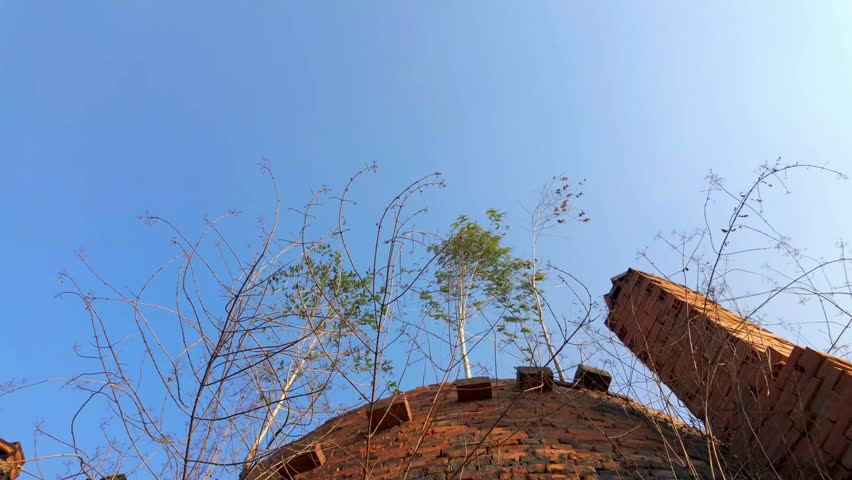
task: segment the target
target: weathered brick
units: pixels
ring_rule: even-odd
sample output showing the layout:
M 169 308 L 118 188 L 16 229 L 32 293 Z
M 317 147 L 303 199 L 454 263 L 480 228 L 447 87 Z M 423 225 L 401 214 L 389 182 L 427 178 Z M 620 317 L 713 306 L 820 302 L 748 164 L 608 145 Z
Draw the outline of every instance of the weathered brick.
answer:
M 731 450 L 759 459 L 757 445 L 763 445 L 767 455 L 788 475 L 807 478 L 825 465 L 835 464 L 852 438 L 852 408 L 848 405 L 852 394 L 852 363 L 809 348 L 799 347 L 744 319 L 696 293 L 658 277 L 632 270 L 613 279 L 613 290 L 626 285 L 648 284 L 642 292 L 627 288 L 618 297 L 619 305 L 634 305 L 636 300 L 649 307 L 641 311 L 633 310 L 632 324 L 649 333 L 641 349 L 631 344 L 625 344 L 665 382 L 695 416 L 706 419 Z M 634 338 L 638 332 L 631 331 L 630 322 L 621 321 L 624 332 L 619 338 Z M 649 302 L 652 297 L 665 308 Z M 618 316 L 620 312 L 616 310 L 609 316 Z M 644 312 L 646 318 L 634 318 Z
M 516 380 L 517 388 L 522 391 L 528 391 L 532 390 L 539 391 L 549 391 L 553 390 L 554 382 L 553 371 L 548 367 L 542 367 L 524 366 L 516 368 Z
M 628 478 L 633 474 L 623 470 L 621 459 L 625 452 L 650 465 L 665 465 L 673 455 L 669 448 L 678 436 L 692 451 L 704 451 L 704 439 L 698 432 L 676 423 L 664 415 L 615 395 L 556 387 L 556 391 L 531 394 L 516 390 L 514 381 L 492 382 L 495 399 L 473 403 L 443 402 L 432 405 L 438 387 L 406 394 L 413 419 L 390 430 L 370 438 L 370 455 L 367 457 L 363 407 L 334 420 L 339 427 L 330 432 L 323 426 L 299 441 L 322 443 L 326 459 L 324 464 L 299 476 L 304 479 L 361 478 L 366 458 L 373 479 L 401 478 L 406 470 L 408 478 L 447 478 L 455 472 L 455 478 L 524 478 L 528 475 L 537 475 L 541 478 L 578 478 L 583 475 L 605 478 Z M 707 459 L 696 459 L 696 463 L 710 471 Z M 501 409 L 496 407 L 495 398 L 500 398 Z
M 492 398 L 492 390 L 491 379 L 488 377 L 472 377 L 474 378 L 456 380 L 455 384 L 457 393 L 457 398 L 459 402 L 464 402 L 486 400 Z
M 574 383 L 575 387 L 599 391 L 607 391 L 612 380 L 612 376 L 607 371 L 580 364 L 577 368 L 574 378 Z
M 368 408 L 366 412 L 369 422 L 370 431 L 374 433 L 389 429 L 395 427 L 412 419 L 412 413 L 407 398 L 404 394 L 399 394 L 386 399 L 381 400 L 374 403 L 372 409 Z

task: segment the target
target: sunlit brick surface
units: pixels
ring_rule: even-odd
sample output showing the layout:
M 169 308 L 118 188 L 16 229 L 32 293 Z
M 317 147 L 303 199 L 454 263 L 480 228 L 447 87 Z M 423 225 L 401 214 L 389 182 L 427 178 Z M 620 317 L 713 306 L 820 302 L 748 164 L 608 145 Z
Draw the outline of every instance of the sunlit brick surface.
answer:
M 21 473 L 24 462 L 24 458 L 23 451 L 19 442 L 10 443 L 0 438 L 0 479 L 16 480 Z
M 459 403 L 452 383 L 421 388 L 405 393 L 412 413 L 412 420 L 376 434 L 370 440 L 369 455 L 367 449 L 367 407 L 362 407 L 332 420 L 261 465 L 248 476 L 254 479 L 277 478 L 275 464 L 281 465 L 294 455 L 294 446 L 301 444 L 307 451 L 319 445 L 325 456 L 324 464 L 296 478 L 314 479 L 355 478 L 392 479 L 543 479 L 712 478 L 706 457 L 707 445 L 699 433 L 681 424 L 675 425 L 664 415 L 620 396 L 606 393 L 556 387 L 550 392 L 518 392 L 513 381 L 496 381 L 492 399 Z
M 729 463 L 742 465 L 762 475 L 785 478 L 852 478 L 852 363 L 811 349 L 797 346 L 746 320 L 687 288 L 635 269 L 614 278 L 612 290 L 605 298 L 610 309 L 607 325 L 678 397 L 695 416 L 705 420 L 709 430 L 730 448 Z

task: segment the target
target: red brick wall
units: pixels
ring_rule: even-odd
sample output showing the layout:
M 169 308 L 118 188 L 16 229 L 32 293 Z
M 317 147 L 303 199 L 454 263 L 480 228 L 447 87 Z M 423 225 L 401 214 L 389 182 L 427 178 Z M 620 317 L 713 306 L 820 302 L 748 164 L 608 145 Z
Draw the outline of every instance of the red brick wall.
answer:
M 14 480 L 19 477 L 22 470 L 23 465 L 25 461 L 22 448 L 19 442 L 10 443 L 0 438 L 0 479 Z
M 605 298 L 610 309 L 607 325 L 640 360 L 660 377 L 696 417 L 704 420 L 709 431 L 726 443 L 732 453 L 730 461 L 743 463 L 755 470 L 788 478 L 852 478 L 852 363 L 814 350 L 797 346 L 742 318 L 687 288 L 635 269 L 613 279 L 613 288 Z
M 303 452 L 311 452 L 301 460 L 316 461 L 317 445 L 325 462 L 299 477 L 308 479 L 363 478 L 366 470 L 368 478 L 379 479 L 537 479 L 711 478 L 706 441 L 697 431 L 673 422 L 662 414 L 617 395 L 556 387 L 552 392 L 518 392 L 513 381 L 495 381 L 493 399 L 459 403 L 452 383 L 422 387 L 405 394 L 411 410 L 411 420 L 372 435 L 367 452 L 367 406 L 362 407 L 332 420 L 296 443 L 280 450 L 245 477 L 251 479 L 276 478 L 278 467 Z

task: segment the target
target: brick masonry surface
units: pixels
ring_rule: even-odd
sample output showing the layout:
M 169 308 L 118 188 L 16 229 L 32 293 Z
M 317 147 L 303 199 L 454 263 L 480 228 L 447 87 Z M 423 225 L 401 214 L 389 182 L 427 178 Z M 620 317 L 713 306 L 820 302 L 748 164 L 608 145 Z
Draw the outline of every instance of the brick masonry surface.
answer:
M 706 428 L 728 448 L 727 463 L 744 467 L 762 478 L 819 478 L 850 479 L 852 470 L 852 363 L 812 349 L 800 347 L 725 309 L 696 292 L 658 277 L 634 270 L 613 278 L 613 288 L 605 298 L 610 311 L 606 324 L 632 352 L 669 387 L 694 415 L 705 422 Z
M 242 477 L 251 480 L 287 478 L 322 479 L 352 478 L 391 479 L 509 479 L 540 480 L 551 479 L 712 478 L 707 459 L 707 440 L 701 433 L 625 397 L 604 392 L 556 387 L 551 391 L 518 391 L 515 381 L 494 380 L 492 399 L 459 403 L 454 384 L 448 383 L 418 388 L 405 394 L 411 413 L 411 420 L 372 435 L 368 441 L 368 405 L 331 420 L 304 438 L 279 450 Z M 325 460 L 322 465 L 294 475 L 281 467 L 294 460 L 314 459 L 320 449 Z
M 0 438 L 0 479 L 14 480 L 19 477 L 22 470 L 23 465 L 25 461 L 20 442 L 8 442 Z

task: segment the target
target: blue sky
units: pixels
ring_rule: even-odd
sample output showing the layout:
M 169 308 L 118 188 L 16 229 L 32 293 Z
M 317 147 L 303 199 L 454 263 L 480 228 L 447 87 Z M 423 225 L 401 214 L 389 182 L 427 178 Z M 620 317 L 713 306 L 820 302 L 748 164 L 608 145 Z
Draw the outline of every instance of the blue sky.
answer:
M 523 205 L 533 203 L 540 186 L 554 174 L 587 179 L 583 206 L 594 221 L 571 226 L 545 239 L 546 257 L 578 274 L 597 295 L 607 292 L 609 277 L 637 264 L 636 251 L 652 243 L 655 233 L 702 226 L 704 177 L 711 168 L 727 178 L 734 190 L 748 186 L 757 165 L 777 158 L 852 171 L 852 13 L 847 3 L 721 2 L 699 6 L 673 2 L 613 2 L 606 5 L 574 2 L 447 2 L 428 4 L 332 2 L 159 2 L 147 1 L 29 2 L 0 0 L 0 198 L 6 207 L 1 238 L 4 368 L 0 380 L 63 377 L 82 368 L 71 347 L 86 340 L 85 316 L 78 302 L 53 298 L 64 288 L 55 281 L 58 271 L 81 272 L 73 252 L 83 250 L 105 276 L 134 289 L 167 254 L 168 236 L 134 219 L 148 210 L 191 228 L 201 228 L 201 217 L 240 207 L 246 214 L 227 233 L 244 246 L 256 239 L 255 218 L 272 213 L 270 188 L 255 166 L 261 157 L 268 158 L 280 181 L 285 204 L 300 207 L 320 184 L 339 188 L 358 168 L 376 161 L 381 170 L 360 192 L 366 214 L 353 220 L 374 223 L 369 207 L 423 174 L 438 170 L 446 176 L 448 188 L 429 197 L 433 226 L 443 228 L 459 213 L 479 214 L 489 207 L 507 211 L 510 223 L 524 223 Z M 780 196 L 773 220 L 814 255 L 828 255 L 839 238 L 852 238 L 850 185 L 822 174 L 793 181 L 794 201 Z M 73 406 L 73 393 L 54 384 L 0 399 L 0 435 L 31 447 L 32 425 L 42 419 L 61 430 Z M 510 241 L 520 253 L 527 247 L 518 227 Z

